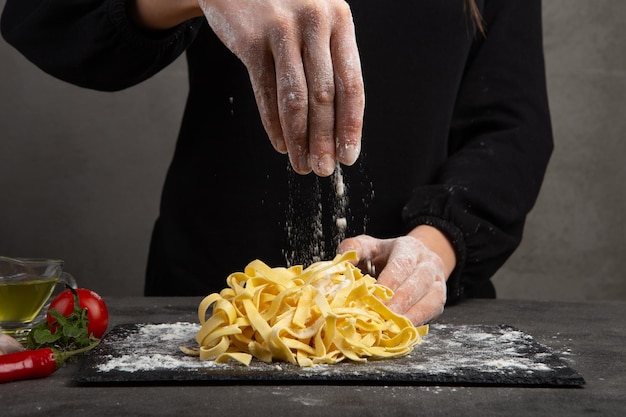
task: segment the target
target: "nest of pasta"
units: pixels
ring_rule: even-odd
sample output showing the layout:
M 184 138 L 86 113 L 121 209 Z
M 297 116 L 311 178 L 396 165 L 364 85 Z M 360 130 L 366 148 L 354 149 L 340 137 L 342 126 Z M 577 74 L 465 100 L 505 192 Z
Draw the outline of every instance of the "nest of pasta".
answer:
M 301 266 L 286 268 L 271 268 L 259 260 L 252 261 L 243 271 L 231 274 L 227 279 L 228 287 L 203 299 L 198 308 L 198 314 L 201 327 L 196 336 L 199 349 L 183 349 L 186 353 L 198 355 L 201 360 L 227 361 L 233 359 L 248 366 L 253 356 L 264 362 L 284 361 L 306 367 L 322 364 L 334 364 L 347 359 L 357 362 L 400 357 L 409 354 L 427 332 L 427 326 L 415 327 L 406 317 L 393 313 L 384 303 L 394 295 L 390 288 L 377 284 L 374 278 L 362 272 L 350 262 L 357 259 L 356 252 L 348 252 L 330 261 L 316 262 L 305 269 Z

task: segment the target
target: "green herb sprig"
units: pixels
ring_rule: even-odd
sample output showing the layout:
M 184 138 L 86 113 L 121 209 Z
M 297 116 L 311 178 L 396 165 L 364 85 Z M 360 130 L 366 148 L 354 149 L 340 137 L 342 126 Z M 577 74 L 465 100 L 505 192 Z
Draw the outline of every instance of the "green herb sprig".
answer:
M 87 348 L 95 346 L 100 340 L 88 334 L 87 325 L 89 321 L 87 315 L 87 310 L 80 307 L 78 295 L 74 289 L 70 288 L 73 294 L 74 300 L 74 309 L 72 313 L 67 316 L 63 316 L 60 312 L 52 308 L 47 311 L 54 320 L 51 324 L 46 319 L 32 328 L 27 337 L 26 344 L 29 349 L 38 349 L 47 347 L 56 349 L 60 351 L 69 351 Z

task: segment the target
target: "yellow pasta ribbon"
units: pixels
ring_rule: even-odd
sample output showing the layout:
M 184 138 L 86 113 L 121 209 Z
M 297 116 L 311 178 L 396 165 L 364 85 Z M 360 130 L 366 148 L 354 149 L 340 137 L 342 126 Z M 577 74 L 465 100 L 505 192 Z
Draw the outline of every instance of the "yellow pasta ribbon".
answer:
M 394 293 L 388 288 L 377 284 L 375 279 L 363 273 L 350 262 L 358 260 L 355 251 L 336 256 L 332 261 L 316 262 L 305 269 L 301 266 L 286 268 L 271 268 L 259 260 L 252 261 L 243 271 L 231 274 L 227 279 L 228 287 L 203 299 L 197 309 L 201 327 L 195 337 L 200 347 L 196 350 L 183 349 L 186 353 L 198 355 L 201 360 L 227 361 L 232 359 L 248 366 L 253 356 L 264 362 L 280 360 L 306 367 L 322 364 L 334 364 L 347 359 L 357 362 L 401 357 L 409 354 L 428 332 L 428 326 L 415 327 L 406 317 L 394 313 L 384 304 Z

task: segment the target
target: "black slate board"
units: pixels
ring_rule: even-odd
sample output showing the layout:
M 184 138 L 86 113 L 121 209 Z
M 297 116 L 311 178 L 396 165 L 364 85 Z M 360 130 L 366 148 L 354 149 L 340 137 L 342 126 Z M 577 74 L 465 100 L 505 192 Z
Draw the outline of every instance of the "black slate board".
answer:
M 189 323 L 163 323 L 159 324 L 134 324 L 115 326 L 103 339 L 100 345 L 86 355 L 75 377 L 76 382 L 83 385 L 202 384 L 313 384 L 339 384 L 346 383 L 368 385 L 452 385 L 578 387 L 585 383 L 583 378 L 548 349 L 523 332 L 508 325 L 431 325 L 429 333 L 410 355 L 399 359 L 375 361 L 360 364 L 349 362 L 305 368 L 286 363 L 265 363 L 255 360 L 247 367 L 237 363 L 217 364 L 186 355 L 178 348 L 182 345 L 192 347 L 197 325 Z

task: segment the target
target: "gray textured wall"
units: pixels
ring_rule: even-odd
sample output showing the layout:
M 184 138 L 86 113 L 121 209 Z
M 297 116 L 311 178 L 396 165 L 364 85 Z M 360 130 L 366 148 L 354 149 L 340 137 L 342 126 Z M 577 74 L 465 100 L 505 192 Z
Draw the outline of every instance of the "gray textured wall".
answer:
M 141 294 L 148 244 L 153 221 L 157 214 L 161 186 L 172 153 L 187 89 L 184 61 L 179 61 L 144 84 L 122 92 L 102 93 L 80 89 L 46 76 L 4 42 L 0 43 L 0 254 L 13 256 L 52 257 L 66 259 L 66 269 L 74 274 L 81 285 L 107 295 Z M 495 278 L 500 297 L 570 300 L 595 299 L 626 299 L 626 222 L 623 217 L 626 212 L 626 165 L 621 161 L 626 155 L 626 5 L 622 0 L 544 0 L 545 43 L 548 79 L 556 148 L 538 204 L 529 218 L 524 244 Z
M 538 203 L 529 218 L 525 238 L 521 247 L 496 277 L 500 297 L 573 300 L 590 299 L 626 299 L 626 162 L 626 16 L 626 1 L 619 0 L 544 0 L 544 40 L 549 91 L 555 139 L 555 150 Z

